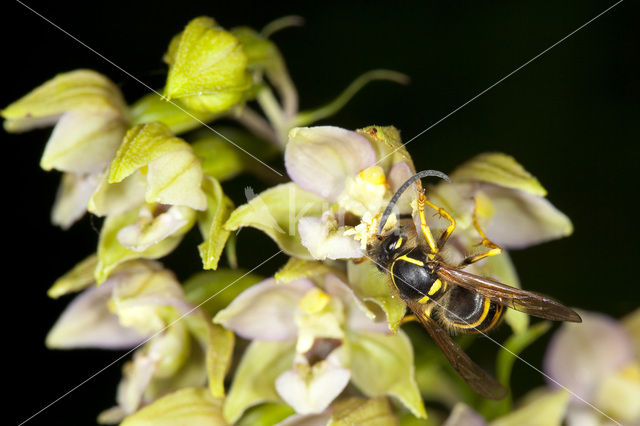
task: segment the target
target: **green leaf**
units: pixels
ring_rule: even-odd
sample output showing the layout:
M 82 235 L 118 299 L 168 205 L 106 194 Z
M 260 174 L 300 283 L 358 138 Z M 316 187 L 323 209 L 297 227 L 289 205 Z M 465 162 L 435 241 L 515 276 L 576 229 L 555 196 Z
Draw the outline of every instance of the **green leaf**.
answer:
M 208 315 L 212 317 L 220 310 L 224 308 L 239 294 L 253 285 L 263 280 L 263 278 L 255 274 L 250 274 L 242 270 L 221 269 L 216 271 L 208 271 L 198 273 L 192 276 L 184 282 L 185 297 L 187 301 L 195 305 L 199 305 Z
M 213 19 L 206 17 L 199 17 L 192 20 L 180 35 L 172 40 L 166 58 L 170 66 L 164 93 L 168 99 L 178 98 L 189 107 L 195 110 L 214 113 L 225 111 L 242 100 L 243 92 L 251 86 L 251 77 L 246 70 L 247 58 L 237 38 L 217 25 Z
M 320 216 L 326 207 L 326 202 L 320 197 L 302 189 L 293 183 L 288 183 L 275 186 L 263 192 L 258 196 L 252 199 L 246 204 L 239 206 L 231 215 L 225 225 L 226 230 L 233 231 L 247 226 L 259 229 L 271 237 L 286 254 L 306 259 L 311 259 L 309 252 L 301 243 L 297 227 L 298 220 L 302 217 L 309 216 Z
M 378 165 L 388 172 L 394 164 L 402 161 L 406 163 L 412 172 L 415 172 L 415 167 L 412 159 L 402 141 L 399 130 L 393 126 L 371 126 L 356 130 L 360 134 L 366 137 L 370 142 L 376 153 L 376 157 L 378 160 Z
M 132 126 L 154 122 L 159 122 L 167 126 L 173 134 L 178 134 L 187 132 L 201 127 L 203 122 L 206 123 L 218 118 L 219 114 L 208 112 L 195 111 L 190 109 L 176 98 L 170 102 L 155 93 L 151 93 L 142 97 L 132 105 L 130 110 Z
M 205 241 L 198 246 L 198 249 L 203 262 L 203 269 L 217 269 L 218 262 L 230 233 L 223 226 L 233 208 L 233 203 L 229 198 L 225 196 L 218 181 L 208 176 L 204 178 L 202 187 L 207 197 L 207 210 L 199 214 L 198 221 L 201 233 L 204 237 Z
M 289 406 L 285 404 L 269 403 L 265 404 L 261 404 L 250 408 L 244 414 L 235 424 L 237 426 L 272 426 L 280 422 L 296 412 Z
M 167 395 L 144 407 L 132 415 L 127 417 L 120 425 L 125 426 L 167 426 L 179 424 L 185 426 L 219 426 L 227 424 L 221 414 L 222 400 L 213 397 L 206 388 L 185 388 Z
M 47 291 L 47 295 L 54 299 L 67 294 L 80 291 L 86 288 L 91 284 L 95 282 L 94 273 L 98 262 L 98 258 L 96 254 L 92 254 L 72 268 L 71 270 L 55 281 L 51 288 Z
M 126 261 L 139 258 L 148 259 L 156 259 L 164 256 L 172 251 L 180 242 L 184 234 L 190 229 L 194 222 L 194 219 L 177 232 L 152 245 L 143 251 L 137 252 L 124 247 L 118 240 L 117 235 L 120 230 L 125 227 L 134 224 L 138 221 L 139 217 L 137 209 L 134 209 L 120 215 L 111 216 L 107 217 L 101 230 L 98 245 L 98 261 L 95 272 L 95 279 L 98 284 L 102 283 L 116 267 Z
M 173 136 L 169 128 L 162 124 L 156 122 L 137 126 L 128 131 L 110 167 L 108 182 L 113 183 L 120 182 L 140 169 L 147 177 L 147 187 L 145 198 L 147 202 L 158 202 L 163 204 L 182 205 L 201 210 L 206 209 L 206 198 L 201 189 L 201 183 L 203 175 L 199 160 L 194 154 L 189 144 L 182 140 Z
M 397 425 L 397 420 L 392 411 L 387 398 L 383 397 L 379 397 L 367 399 L 352 397 L 338 402 L 334 405 L 332 415 L 328 425 L 333 426 L 359 426 L 357 425 L 393 426 Z
M 4 126 L 8 132 L 19 132 L 55 123 L 58 119 L 60 114 L 72 110 L 118 112 L 124 116 L 127 109 L 126 104 L 117 86 L 107 78 L 94 71 L 81 69 L 65 73 L 59 74 L 8 106 L 0 112 L 5 121 Z
M 347 337 L 350 353 L 350 366 L 353 382 L 366 396 L 391 395 L 400 400 L 416 417 L 426 418 L 426 411 L 414 375 L 414 362 L 413 351 L 409 338 L 400 330 L 396 335 L 385 335 L 376 333 L 360 332 L 349 332 Z
M 368 302 L 373 302 L 383 310 L 386 316 L 391 331 L 396 332 L 406 312 L 406 305 L 394 292 L 391 286 L 392 285 L 387 275 L 380 272 L 372 262 L 364 262 L 357 264 L 350 261 L 347 265 L 348 282 L 356 294 L 359 298 Z
M 245 410 L 254 405 L 265 402 L 282 402 L 275 389 L 275 380 L 281 374 L 292 367 L 295 350 L 295 342 L 289 341 L 279 341 L 273 342 L 253 341 L 249 346 L 240 362 L 223 409 L 224 417 L 228 422 L 232 423 L 239 419 Z
M 331 116 L 335 114 L 347 104 L 351 98 L 365 86 L 371 82 L 379 80 L 391 81 L 402 84 L 408 84 L 408 77 L 404 74 L 395 71 L 385 70 L 371 70 L 359 76 L 336 98 L 332 101 L 320 107 L 307 111 L 302 111 L 298 113 L 290 127 L 302 127 Z
M 550 392 L 546 391 L 542 392 L 527 401 L 518 409 L 490 423 L 490 426 L 519 426 L 523 425 L 538 426 L 559 426 L 563 424 L 563 420 L 569 401 L 570 394 L 564 390 Z
M 225 396 L 224 379 L 231 363 L 235 339 L 233 333 L 216 324 L 212 324 L 210 328 L 208 345 L 207 350 L 207 370 L 210 390 L 212 395 L 217 398 L 222 398 Z
M 236 147 L 232 146 L 229 142 L 218 136 L 211 136 L 205 139 L 198 140 L 192 144 L 194 154 L 202 160 L 201 166 L 205 174 L 221 181 L 233 178 L 241 172 L 244 168 L 244 159 L 242 158 L 245 154 Z
M 484 153 L 473 158 L 457 168 L 450 176 L 453 182 L 487 182 L 503 187 L 521 190 L 539 196 L 545 196 L 547 192 L 542 186 L 539 181 L 522 167 L 513 157 L 500 153 Z

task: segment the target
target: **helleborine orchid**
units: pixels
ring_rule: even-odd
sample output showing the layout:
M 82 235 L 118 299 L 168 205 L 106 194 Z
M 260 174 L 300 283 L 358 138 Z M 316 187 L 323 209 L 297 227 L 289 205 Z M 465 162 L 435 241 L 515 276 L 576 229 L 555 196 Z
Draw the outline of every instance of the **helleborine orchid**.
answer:
M 553 337 L 547 349 L 544 362 L 544 370 L 554 381 L 548 381 L 551 388 L 557 388 L 560 384 L 570 389 L 573 393 L 566 418 L 568 426 L 586 425 L 609 425 L 612 421 L 594 409 L 590 404 L 596 407 L 606 415 L 625 425 L 640 425 L 640 355 L 638 351 L 640 315 L 639 309 L 623 322 L 618 321 L 603 314 L 590 312 L 579 312 L 584 321 L 579 327 L 572 324 L 564 324 Z
M 117 391 L 117 406 L 102 413 L 99 418 L 100 423 L 117 423 L 143 406 L 165 394 L 181 388 L 204 385 L 207 380 L 205 353 L 208 349 L 209 342 L 208 329 L 213 327 L 203 313 L 186 301 L 184 292 L 172 273 L 154 261 L 142 260 L 130 261 L 119 266 L 104 283 L 96 287 L 92 271 L 97 261 L 96 256 L 91 256 L 57 281 L 48 293 L 54 298 L 68 293 L 83 290 L 66 309 L 48 334 L 46 341 L 48 347 L 54 349 L 96 348 L 107 349 L 126 349 L 140 347 L 134 352 L 133 359 L 123 366 L 123 377 Z
M 342 280 L 333 274 L 324 274 L 311 279 L 301 278 L 279 283 L 272 277 L 242 292 L 230 305 L 215 316 L 214 321 L 233 331 L 240 336 L 252 341 L 239 365 L 224 407 L 225 418 L 232 422 L 238 419 L 247 408 L 262 402 L 286 402 L 300 414 L 321 413 L 350 381 L 368 396 L 389 394 L 396 397 L 416 415 L 422 417 L 426 414 L 413 377 L 413 353 L 405 333 L 389 334 L 387 322 L 375 320 L 378 316 L 366 306 Z M 370 371 L 379 371 L 375 376 Z
M 355 132 L 330 126 L 295 128 L 290 131 L 285 153 L 285 163 L 287 171 L 293 182 L 276 186 L 266 191 L 233 212 L 225 226 L 231 231 L 244 226 L 252 226 L 262 230 L 272 237 L 286 253 L 306 259 L 337 259 L 360 258 L 364 253 L 362 241 L 349 234 L 362 219 L 371 222 L 374 216 L 381 214 L 392 193 L 414 170 L 411 159 L 401 144 L 398 131 L 392 127 L 369 127 Z
M 3 109 L 1 115 L 5 119 L 4 126 L 8 132 L 20 132 L 56 124 L 45 148 L 40 164 L 43 169 L 48 171 L 54 169 L 63 172 L 62 182 L 52 212 L 52 222 L 66 230 L 85 213 L 88 200 L 99 182 L 99 177 L 112 160 L 128 126 L 128 109 L 119 88 L 107 78 L 96 72 L 89 70 L 77 70 L 60 74 L 36 88 L 20 99 Z

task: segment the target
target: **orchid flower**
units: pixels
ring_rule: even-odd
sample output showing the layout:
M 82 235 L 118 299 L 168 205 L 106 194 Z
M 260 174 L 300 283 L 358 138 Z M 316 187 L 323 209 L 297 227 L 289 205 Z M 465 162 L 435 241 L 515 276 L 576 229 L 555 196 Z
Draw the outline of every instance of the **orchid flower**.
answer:
M 40 166 L 47 171 L 55 169 L 64 173 L 52 213 L 52 222 L 64 229 L 68 228 L 85 213 L 88 200 L 98 184 L 99 178 L 112 159 L 128 126 L 128 113 L 126 104 L 118 87 L 105 76 L 90 70 L 77 70 L 58 75 L 33 90 L 4 109 L 1 114 L 5 120 L 4 127 L 8 132 L 20 132 L 56 124 L 41 159 Z
M 625 324 L 603 314 L 583 311 L 581 315 L 583 322 L 580 326 L 565 323 L 553 337 L 547 349 L 544 362 L 544 371 L 550 377 L 549 384 L 553 389 L 563 386 L 571 390 L 572 396 L 566 420 L 568 425 L 607 425 L 612 423 L 611 418 L 626 425 L 640 425 L 640 356 L 636 345 L 639 340 L 636 329 L 632 329 Z M 638 310 L 627 323 L 634 321 L 637 325 L 640 314 Z M 600 412 L 596 411 L 593 406 L 597 407 Z
M 117 406 L 104 412 L 98 419 L 103 423 L 115 423 L 152 401 L 165 394 L 184 387 L 201 386 L 206 382 L 205 352 L 207 344 L 206 330 L 208 322 L 200 311 L 195 310 L 186 300 L 182 288 L 171 273 L 156 262 L 139 260 L 125 263 L 115 270 L 105 282 L 96 286 L 89 266 L 98 260 L 93 256 L 58 280 L 50 290 L 52 296 L 58 297 L 69 292 L 83 290 L 66 309 L 47 336 L 47 346 L 53 349 L 95 348 L 108 349 L 122 349 L 137 348 L 132 359 L 123 366 L 123 377 L 117 392 Z
M 225 418 L 232 422 L 238 419 L 248 407 L 263 402 L 286 402 L 300 414 L 322 413 L 344 389 L 350 381 L 364 393 L 371 396 L 388 394 L 396 397 L 419 417 L 424 416 L 424 410 L 413 376 L 412 352 L 406 336 L 401 332 L 391 336 L 385 321 L 374 321 L 376 314 L 369 309 L 337 275 L 325 274 L 312 280 L 303 277 L 282 283 L 271 278 L 253 286 L 239 295 L 230 305 L 215 316 L 214 321 L 233 331 L 240 336 L 252 341 L 240 363 L 224 407 Z M 370 374 L 374 370 L 379 372 L 375 377 Z
M 357 233 L 354 227 L 361 222 L 369 223 L 369 232 L 374 229 L 374 217 L 381 214 L 392 194 L 414 170 L 412 160 L 401 144 L 398 131 L 392 127 L 369 127 L 355 132 L 331 126 L 295 128 L 290 131 L 285 153 L 285 166 L 293 182 L 277 186 L 261 194 L 236 210 L 225 225 L 227 229 L 234 230 L 244 226 L 252 226 L 264 231 L 276 241 L 284 251 L 293 256 L 309 259 L 339 259 L 360 258 L 365 254 L 366 241 L 354 237 Z M 280 210 L 285 206 L 290 207 L 285 211 Z

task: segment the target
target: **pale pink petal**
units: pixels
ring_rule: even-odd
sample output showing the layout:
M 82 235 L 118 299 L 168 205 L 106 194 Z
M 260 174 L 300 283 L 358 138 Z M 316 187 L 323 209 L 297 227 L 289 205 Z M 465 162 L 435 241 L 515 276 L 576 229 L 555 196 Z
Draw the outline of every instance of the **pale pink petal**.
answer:
M 99 287 L 93 286 L 79 294 L 67 307 L 48 334 L 46 340 L 46 344 L 49 348 L 62 349 L 85 348 L 126 349 L 134 346 L 142 341 L 144 337 L 133 329 L 121 326 L 117 317 L 108 308 L 108 303 L 116 280 L 109 279 Z
M 341 300 L 345 306 L 347 311 L 347 321 L 346 328 L 355 331 L 363 331 L 379 333 L 389 333 L 389 328 L 384 316 L 385 315 L 381 315 L 380 321 L 376 321 L 376 317 L 375 313 L 368 309 L 364 302 L 358 298 L 352 289 L 336 276 L 328 273 L 325 277 L 325 289 L 328 294 Z
M 119 112 L 114 110 L 108 111 L 102 110 L 98 111 L 75 110 L 64 113 L 54 129 L 44 151 L 40 165 L 45 170 L 53 169 L 80 174 L 87 173 L 99 173 L 107 166 L 113 158 L 121 142 L 126 130 L 126 126 Z
M 489 184 L 484 184 L 481 190 L 489 199 L 495 211 L 493 215 L 483 227 L 486 234 L 492 241 L 506 248 L 511 248 L 515 249 L 522 248 L 570 235 L 574 229 L 568 217 L 551 204 L 546 198 L 522 191 Z
M 297 336 L 297 329 L 295 321 L 295 314 L 300 300 L 308 290 L 314 287 L 311 281 L 304 279 L 296 280 L 285 283 L 276 283 L 272 277 L 249 288 L 236 297 L 230 305 L 215 316 L 214 322 L 221 324 L 226 328 L 247 339 L 267 341 L 276 341 L 292 339 Z
M 344 235 L 345 227 L 335 229 L 326 221 L 320 218 L 310 217 L 302 217 L 298 223 L 298 231 L 300 235 L 302 245 L 308 249 L 312 257 L 319 260 L 328 259 L 338 259 L 359 258 L 364 256 L 364 251 L 360 248 L 360 243 L 352 237 Z
M 52 223 L 59 226 L 63 229 L 67 229 L 76 221 L 82 217 L 87 210 L 87 204 L 91 196 L 98 184 L 98 175 L 80 175 L 72 173 L 65 173 L 62 177 L 61 183 L 58 190 L 51 215 L 51 219 Z
M 118 386 L 116 398 L 118 404 L 126 414 L 132 414 L 140 408 L 143 399 L 143 395 L 153 376 L 159 361 L 156 357 L 150 356 L 143 351 L 139 350 L 134 353 L 133 360 L 125 364 L 123 368 L 123 377 Z
M 443 425 L 444 426 L 485 426 L 488 424 L 483 417 L 464 403 L 457 403 L 454 407 L 451 413 Z
M 580 312 L 583 322 L 579 324 L 565 323 L 553 336 L 547 349 L 544 361 L 544 370 L 554 381 L 549 380 L 549 384 L 553 387 L 563 386 L 587 401 L 593 401 L 595 393 L 604 379 L 634 359 L 634 350 L 631 337 L 621 324 L 608 316 L 598 313 Z
M 368 140 L 364 137 L 355 132 L 332 126 L 321 126 L 308 128 L 293 128 L 289 134 L 289 140 L 285 152 L 285 164 L 288 174 L 295 183 L 304 189 L 319 195 L 334 202 L 345 187 L 345 179 L 349 176 L 354 176 L 375 163 L 376 159 L 375 152 Z

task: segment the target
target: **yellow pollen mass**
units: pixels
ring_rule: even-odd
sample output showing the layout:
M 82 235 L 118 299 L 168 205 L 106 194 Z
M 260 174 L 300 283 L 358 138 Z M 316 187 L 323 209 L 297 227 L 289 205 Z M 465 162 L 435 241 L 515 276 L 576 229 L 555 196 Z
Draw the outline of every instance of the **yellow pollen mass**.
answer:
M 300 301 L 299 305 L 302 311 L 307 314 L 311 314 L 319 312 L 325 308 L 330 301 L 330 296 L 325 293 L 321 290 L 317 288 L 312 288 L 314 289 L 309 290 Z
M 364 181 L 371 184 L 376 185 L 382 185 L 386 183 L 385 175 L 383 169 L 379 166 L 373 166 L 363 170 L 359 174 L 360 178 Z

